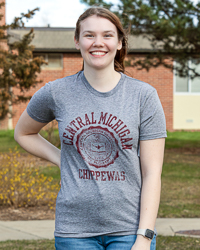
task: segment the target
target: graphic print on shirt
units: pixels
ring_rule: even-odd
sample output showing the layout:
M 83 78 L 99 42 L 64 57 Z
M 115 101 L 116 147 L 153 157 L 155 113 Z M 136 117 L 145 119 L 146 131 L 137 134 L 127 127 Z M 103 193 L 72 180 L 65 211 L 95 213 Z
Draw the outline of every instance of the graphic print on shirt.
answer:
M 118 145 L 118 141 L 115 138 L 112 132 L 111 132 L 106 128 L 102 128 L 101 126 L 97 126 L 95 127 L 91 126 L 91 127 L 82 130 L 80 134 L 79 133 L 76 140 L 76 144 L 77 150 L 84 160 L 89 163 L 89 165 L 93 166 L 97 168 L 106 167 L 111 164 L 114 163 L 115 159 L 119 156 L 118 149 L 119 149 Z
M 93 111 L 89 114 L 85 114 L 83 118 L 81 117 L 77 117 L 72 121 L 69 124 L 65 129 L 66 132 L 63 133 L 63 143 L 69 145 L 75 145 L 79 153 L 82 157 L 88 164 L 97 168 L 107 167 L 114 162 L 117 158 L 119 154 L 119 148 L 121 143 L 122 149 L 132 149 L 132 138 L 128 137 L 130 131 L 121 119 L 118 118 L 112 114 L 105 113 L 103 112 L 99 115 L 95 115 Z

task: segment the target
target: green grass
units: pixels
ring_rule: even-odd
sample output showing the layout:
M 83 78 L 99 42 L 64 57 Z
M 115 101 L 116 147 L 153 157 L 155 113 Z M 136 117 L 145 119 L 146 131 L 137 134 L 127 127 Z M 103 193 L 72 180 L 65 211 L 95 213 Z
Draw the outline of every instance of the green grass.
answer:
M 158 236 L 157 239 L 157 245 L 156 249 L 159 250 L 193 250 L 200 249 L 200 239 L 196 238 L 184 237 L 176 237 L 178 236 L 170 237 Z M 55 249 L 54 244 L 54 240 L 24 240 L 20 241 L 8 241 L 0 242 L 0 249 L 3 250 L 48 250 L 46 249 L 51 250 Z
M 49 166 L 45 167 L 41 167 L 40 172 L 42 174 L 44 174 L 44 176 L 49 177 L 53 177 L 53 178 L 55 181 L 60 180 L 60 169 L 58 167 L 54 166 Z
M 21 148 L 18 143 L 14 140 L 14 130 L 0 130 L 0 152 L 8 152 L 10 148 L 11 149 L 13 150 L 16 146 L 21 149 Z
M 196 147 L 200 148 L 200 132 L 191 132 L 183 131 L 180 131 L 176 132 L 167 132 L 166 144 L 166 148 L 184 148 Z
M 167 133 L 168 137 L 166 139 L 166 149 L 173 148 L 181 148 L 185 147 L 188 148 L 192 147 L 196 147 L 200 148 L 200 132 L 193 132 L 179 131 L 177 132 L 169 132 Z M 0 152 L 8 152 L 9 148 L 14 149 L 16 145 L 17 146 L 18 146 L 21 151 L 21 147 L 18 144 L 14 139 L 14 130 L 0 130 Z M 55 130 L 53 134 L 52 132 L 51 139 L 53 142 L 53 144 L 59 144 L 59 139 L 58 130 Z M 41 134 L 46 138 L 48 138 L 48 133 L 45 131 L 41 131 Z
M 18 241 L 8 241 L 0 242 L 0 250 L 55 250 L 54 244 L 54 240 L 20 240 L 22 241 L 16 240 Z
M 14 139 L 14 130 L 0 130 L 0 152 L 9 152 L 9 149 L 13 149 L 12 150 L 17 146 L 17 147 L 20 152 L 25 152 Z M 49 136 L 51 141 L 54 145 L 59 147 L 60 146 L 60 142 L 58 130 L 56 129 L 49 135 L 48 134 L 46 131 L 42 130 L 41 132 L 42 136 L 48 140 Z
M 173 217 L 178 218 L 189 217 L 191 218 L 196 217 L 200 218 L 200 187 L 199 183 L 200 177 L 200 168 L 199 164 L 175 163 L 165 163 L 163 167 L 162 178 L 162 185 L 160 206 L 159 208 L 158 217 Z
M 171 236 L 167 237 L 163 236 L 158 236 L 157 239 L 157 245 L 156 250 L 193 250 L 200 249 L 200 239 L 198 238 L 183 237 L 173 236 L 175 237 Z

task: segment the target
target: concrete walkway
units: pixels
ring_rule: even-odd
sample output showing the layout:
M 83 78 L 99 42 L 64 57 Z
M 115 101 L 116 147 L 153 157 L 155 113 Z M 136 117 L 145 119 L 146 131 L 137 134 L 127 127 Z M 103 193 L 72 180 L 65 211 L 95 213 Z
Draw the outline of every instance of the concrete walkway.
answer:
M 0 221 L 0 241 L 13 240 L 28 240 L 35 239 L 33 240 L 42 239 L 54 239 L 54 234 L 55 220 L 31 220 L 29 221 Z M 186 230 L 200 230 L 200 219 L 192 218 L 193 219 L 171 218 L 170 219 L 164 218 L 159 218 L 156 222 L 156 226 L 158 234 L 166 236 L 175 236 L 177 231 Z

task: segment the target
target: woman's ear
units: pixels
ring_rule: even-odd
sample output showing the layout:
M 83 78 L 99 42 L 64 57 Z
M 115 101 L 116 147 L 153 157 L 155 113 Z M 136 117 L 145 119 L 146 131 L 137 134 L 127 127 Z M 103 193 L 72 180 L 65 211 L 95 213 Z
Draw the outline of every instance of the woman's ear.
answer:
M 76 40 L 75 36 L 74 38 L 75 46 L 78 51 L 80 49 L 79 44 L 80 43 Z
M 122 48 L 122 42 L 121 39 L 118 43 L 118 45 L 117 50 L 121 50 Z

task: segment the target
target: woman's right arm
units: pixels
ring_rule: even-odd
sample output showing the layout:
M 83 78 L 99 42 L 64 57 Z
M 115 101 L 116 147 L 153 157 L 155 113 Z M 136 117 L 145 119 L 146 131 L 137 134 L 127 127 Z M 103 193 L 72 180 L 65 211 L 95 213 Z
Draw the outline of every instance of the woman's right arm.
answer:
M 28 114 L 26 110 L 25 110 L 21 116 L 17 124 L 15 129 L 14 138 L 22 148 L 23 148 L 28 152 L 38 157 L 42 158 L 51 162 L 56 165 L 60 168 L 60 163 L 61 151 L 56 147 L 49 142 L 40 135 L 39 132 L 47 123 L 44 123 L 38 122 L 31 118 Z

